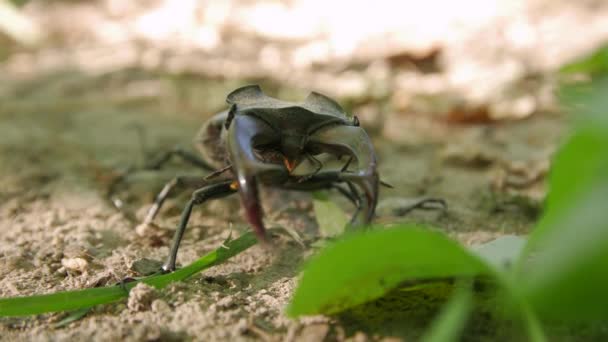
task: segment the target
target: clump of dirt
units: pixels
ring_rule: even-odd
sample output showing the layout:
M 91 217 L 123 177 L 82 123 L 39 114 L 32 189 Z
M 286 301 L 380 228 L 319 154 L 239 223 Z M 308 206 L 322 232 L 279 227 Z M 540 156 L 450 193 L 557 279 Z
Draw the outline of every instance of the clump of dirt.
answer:
M 138 283 L 134 288 L 129 291 L 129 296 L 127 302 L 127 306 L 130 311 L 135 312 L 149 310 L 153 301 L 157 296 L 156 290 L 152 287 L 143 283 Z

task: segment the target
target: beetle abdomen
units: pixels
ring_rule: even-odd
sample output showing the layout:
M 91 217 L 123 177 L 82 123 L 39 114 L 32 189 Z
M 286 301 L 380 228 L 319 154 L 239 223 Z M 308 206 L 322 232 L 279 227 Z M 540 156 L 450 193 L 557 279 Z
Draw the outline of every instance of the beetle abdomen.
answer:
M 228 111 L 226 110 L 215 115 L 203 124 L 196 135 L 194 141 L 194 145 L 201 154 L 204 160 L 218 169 L 224 167 L 227 163 L 227 154 L 222 135 L 224 134 L 224 123 L 228 116 Z

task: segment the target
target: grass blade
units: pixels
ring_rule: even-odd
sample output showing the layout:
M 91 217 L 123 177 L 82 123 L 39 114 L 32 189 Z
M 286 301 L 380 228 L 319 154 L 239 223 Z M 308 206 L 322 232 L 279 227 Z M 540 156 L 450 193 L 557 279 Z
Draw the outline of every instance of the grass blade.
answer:
M 223 262 L 256 244 L 257 240 L 253 233 L 249 232 L 236 239 L 225 243 L 225 245 L 206 255 L 189 265 L 174 272 L 161 275 L 155 275 L 127 283 L 123 287 L 116 286 L 59 292 L 50 294 L 0 299 L 0 316 L 17 316 L 30 315 L 61 311 L 76 310 L 113 302 L 127 296 L 129 290 L 139 282 L 143 282 L 156 288 L 160 289 L 173 282 L 183 280 L 203 270 Z
M 458 341 L 468 319 L 473 307 L 473 298 L 470 286 L 460 286 L 455 292 L 453 296 L 450 300 L 443 308 L 438 317 L 432 323 L 430 328 L 420 341 L 425 342 L 443 342 Z
M 55 329 L 64 327 L 71 323 L 79 320 L 88 314 L 92 309 L 90 308 L 84 308 L 72 312 L 70 313 L 64 318 L 60 321 L 53 325 Z

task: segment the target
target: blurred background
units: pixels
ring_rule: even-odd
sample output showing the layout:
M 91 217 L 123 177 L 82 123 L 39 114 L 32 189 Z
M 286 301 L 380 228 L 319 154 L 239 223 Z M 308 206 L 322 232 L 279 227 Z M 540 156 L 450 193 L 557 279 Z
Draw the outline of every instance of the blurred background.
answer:
M 260 83 L 269 95 L 292 100 L 302 99 L 312 89 L 337 99 L 347 110 L 356 114 L 377 142 L 385 175 L 398 183 L 404 181 L 398 172 L 414 167 L 409 193 L 424 195 L 437 180 L 427 172 L 442 162 L 492 169 L 491 182 L 499 188 L 538 186 L 523 191 L 537 201 L 543 198 L 542 179 L 567 119 L 562 115 L 557 98 L 559 84 L 564 78 L 557 73 L 564 65 L 599 48 L 608 38 L 608 3 L 601 1 L 493 0 L 467 0 L 454 4 L 448 1 L 325 1 L 316 0 L 260 1 L 147 0 L 126 2 L 117 0 L 81 1 L 0 1 L 0 141 L 4 159 L 17 155 L 17 160 L 4 160 L 6 187 L 15 188 L 15 170 L 41 171 L 24 164 L 23 154 L 50 161 L 45 171 L 59 173 L 72 162 L 82 167 L 116 167 L 142 158 L 135 127 L 144 128 L 149 151 L 158 151 L 179 144 L 189 146 L 196 129 L 206 118 L 224 108 L 226 93 L 245 84 Z M 426 163 L 416 169 L 416 152 L 427 154 Z M 383 141 L 394 150 L 382 152 Z M 409 147 L 410 155 L 400 153 Z
M 257 82 L 271 96 L 300 101 L 312 90 L 327 94 L 359 117 L 364 128 L 372 135 L 379 155 L 381 176 L 396 188 L 383 190 L 378 210 L 380 222 L 404 221 L 429 222 L 468 244 L 509 233 L 526 234 L 537 219 L 546 192 L 545 179 L 552 155 L 567 132 L 571 118 L 560 108 L 558 90 L 563 81 L 578 81 L 583 76 L 559 74 L 562 67 L 608 43 L 608 2 L 600 0 L 568 1 L 564 0 L 358 1 L 285 0 L 281 1 L 224 0 L 139 0 L 0 0 L 0 254 L 6 262 L 0 265 L 0 295 L 5 296 L 113 283 L 128 274 L 128 261 L 144 256 L 162 259 L 184 200 L 170 201 L 159 224 L 166 230 L 139 232 L 104 201 L 105 190 L 117 173 L 153 154 L 178 145 L 190 148 L 192 138 L 204 120 L 225 107 L 225 95 L 237 87 Z M 212 207 L 213 216 L 197 215 L 193 221 L 216 228 L 194 230 L 194 241 L 183 246 L 183 264 L 222 241 L 228 221 L 242 222 L 234 200 L 227 209 Z M 122 194 L 140 220 L 163 181 L 186 171 L 177 163 L 152 181 L 139 179 Z M 306 197 L 282 207 L 268 220 L 299 230 L 308 242 L 316 235 L 314 219 L 300 214 L 312 208 Z M 446 198 L 450 209 L 443 213 L 414 213 L 402 219 L 391 210 L 411 198 L 424 196 Z M 280 311 L 290 292 L 283 291 L 263 316 L 273 328 L 286 329 L 290 324 Z M 94 272 L 87 268 L 70 270 L 62 261 L 81 254 L 90 256 L 89 263 L 104 266 Z M 288 267 L 275 271 L 292 281 L 302 252 L 292 251 L 297 256 L 285 258 Z M 260 272 L 271 264 L 268 257 L 249 260 L 243 273 Z M 277 284 L 277 274 L 255 275 L 271 289 Z M 194 334 L 195 325 L 185 320 L 173 329 Z M 213 315 L 205 333 L 223 318 Z M 221 324 L 237 326 L 238 316 Z
M 107 93 L 108 101 L 149 96 L 196 107 L 196 99 L 215 100 L 220 108 L 224 96 L 170 88 L 166 78 L 187 75 L 216 80 L 257 80 L 275 84 L 281 89 L 315 89 L 362 107 L 370 121 L 380 112 L 387 115 L 433 115 L 457 121 L 520 119 L 539 111 L 553 109 L 554 72 L 574 58 L 591 51 L 608 38 L 608 28 L 605 19 L 608 7 L 604 1 L 560 1 L 530 0 L 500 1 L 466 0 L 456 4 L 446 1 L 353 1 L 347 4 L 337 1 L 305 0 L 279 1 L 218 1 L 186 0 L 177 2 L 157 0 L 135 1 L 2 1 L 0 9 L 2 96 L 9 96 L 8 83 L 64 72 L 80 73 L 84 76 L 99 78 L 121 72 L 160 73 L 165 77 L 130 80 L 127 92 Z M 388 127 L 386 133 L 398 135 Z M 379 103 L 390 107 L 376 108 Z M 186 96 L 177 101 L 173 96 Z

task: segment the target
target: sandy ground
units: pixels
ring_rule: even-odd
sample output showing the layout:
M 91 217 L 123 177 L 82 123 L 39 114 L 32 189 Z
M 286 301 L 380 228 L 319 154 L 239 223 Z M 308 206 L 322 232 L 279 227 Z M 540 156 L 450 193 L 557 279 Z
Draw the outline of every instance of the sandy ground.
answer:
M 105 197 L 108 181 L 120 170 L 143 159 L 134 125 L 143 128 L 147 150 L 160 152 L 178 144 L 187 148 L 199 125 L 220 106 L 224 95 L 238 83 L 208 80 L 180 80 L 203 87 L 216 96 L 191 108 L 179 108 L 162 98 L 145 98 L 123 102 L 111 96 L 139 83 L 152 82 L 155 76 L 134 75 L 129 70 L 101 79 L 92 80 L 69 74 L 58 75 L 42 84 L 20 84 L 29 94 L 7 104 L 0 115 L 0 297 L 17 296 L 114 284 L 125 277 L 137 275 L 130 269 L 134 261 L 144 258 L 162 260 L 167 253 L 171 235 L 189 191 L 168 201 L 156 223 L 159 227 L 137 232 L 136 225 L 110 206 Z M 285 226 L 300 232 L 308 246 L 303 248 L 286 236 L 277 236 L 276 250 L 268 251 L 256 246 L 227 262 L 162 291 L 139 289 L 127 301 L 98 307 L 83 319 L 58 329 L 52 325 L 66 315 L 59 313 L 26 318 L 3 318 L 0 322 L 2 340 L 286 340 L 359 339 L 420 335 L 441 301 L 430 301 L 424 313 L 390 309 L 392 319 L 371 321 L 364 306 L 333 318 L 318 317 L 290 321 L 282 312 L 294 287 L 301 262 L 312 253 L 311 243 L 319 239 L 309 194 L 268 191 L 263 194 L 269 226 Z M 514 123 L 464 125 L 440 121 L 425 121 L 427 136 L 417 135 L 415 143 L 392 142 L 378 134 L 374 137 L 379 156 L 382 177 L 396 188 L 382 190 L 377 222 L 429 222 L 467 244 L 478 243 L 506 233 L 521 234 L 528 232 L 538 214 L 548 160 L 563 132 L 564 118 L 555 114 L 539 114 Z M 197 208 L 178 257 L 182 266 L 220 245 L 232 228 L 237 234 L 246 230 L 236 198 L 230 198 Z M 166 181 L 177 175 L 201 173 L 177 161 L 160 172 L 143 172 L 132 177 L 119 194 L 141 221 L 154 196 Z M 391 210 L 410 198 L 433 196 L 445 198 L 450 206 L 446 212 L 415 212 L 405 217 L 394 217 Z M 417 125 L 406 119 L 389 123 L 400 126 L 404 136 Z M 493 335 L 473 323 L 470 336 Z M 408 324 L 394 328 L 395 318 L 408 319 Z M 337 199 L 346 210 L 352 210 L 345 202 Z M 62 96 L 59 101 L 52 96 L 53 91 Z

